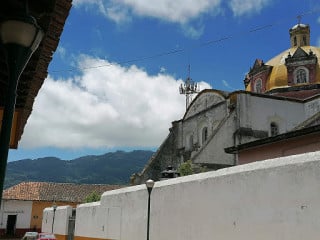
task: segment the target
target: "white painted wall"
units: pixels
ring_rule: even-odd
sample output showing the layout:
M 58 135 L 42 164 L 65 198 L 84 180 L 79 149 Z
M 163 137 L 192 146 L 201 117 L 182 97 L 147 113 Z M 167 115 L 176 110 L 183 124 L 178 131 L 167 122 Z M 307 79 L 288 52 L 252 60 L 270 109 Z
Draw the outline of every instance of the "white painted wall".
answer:
M 43 212 L 42 229 L 43 232 L 47 232 L 51 233 L 52 231 L 52 225 L 53 227 L 53 232 L 56 234 L 63 235 L 67 235 L 68 233 L 68 222 L 69 218 L 72 214 L 72 207 L 70 206 L 60 206 L 56 208 L 55 215 L 52 207 L 46 208 L 45 208 Z M 53 220 L 53 215 L 54 217 L 54 223 Z
M 231 165 L 235 165 L 235 156 L 232 154 L 226 154 L 224 150 L 225 146 L 233 146 L 234 144 L 233 135 L 235 131 L 236 127 L 235 118 L 235 112 L 232 112 L 228 118 L 223 119 L 223 125 L 218 129 L 214 129 L 214 136 L 212 140 L 210 135 L 206 146 L 198 151 L 193 157 L 192 159 L 194 163 L 225 164 Z
M 17 215 L 17 219 L 16 226 L 17 229 L 25 229 L 30 228 L 31 215 L 32 207 L 32 201 L 28 201 L 8 200 L 2 200 L 1 204 L 0 215 L 0 228 L 5 229 L 6 229 L 7 223 L 8 215 Z
M 280 134 L 291 130 L 309 117 L 305 113 L 305 108 L 304 104 L 300 102 L 280 100 L 275 99 L 271 98 L 266 98 L 254 96 L 250 94 L 245 94 L 243 93 L 238 95 L 238 104 L 240 107 L 240 127 L 249 127 L 255 130 L 259 130 L 270 131 L 270 123 L 274 121 L 278 123 Z
M 228 101 L 222 101 L 223 97 L 213 92 L 207 92 L 198 97 L 191 105 L 182 123 L 177 135 L 179 136 L 177 147 L 185 147 L 186 150 L 190 150 L 189 141 L 191 134 L 193 137 L 193 144 L 198 143 L 199 148 L 194 150 L 191 154 L 191 158 L 194 163 L 217 164 L 231 165 L 235 163 L 235 157 L 224 152 L 224 147 L 229 147 L 234 145 L 234 134 L 238 128 L 248 128 L 255 130 L 264 131 L 270 135 L 270 125 L 273 121 L 278 125 L 280 134 L 291 130 L 299 124 L 304 121 L 316 110 L 320 100 L 315 100 L 307 105 L 300 101 L 288 101 L 283 98 L 279 99 L 270 97 L 262 97 L 243 92 L 237 93 L 237 105 L 234 111 L 229 112 L 228 105 Z M 208 144 L 202 144 L 202 128 L 208 127 Z M 241 139 L 237 138 L 236 143 L 243 143 L 258 139 L 252 136 L 242 136 Z M 220 130 L 216 131 L 217 127 L 219 123 L 225 121 L 227 114 L 234 114 L 233 119 L 230 118 L 220 126 Z M 207 99 L 217 104 L 216 106 L 206 107 Z
M 311 153 L 252 163 L 200 174 L 157 182 L 151 194 L 150 239 L 155 240 L 171 239 L 180 240 L 206 240 L 211 239 L 228 240 L 232 239 L 243 240 L 279 240 L 299 240 L 303 239 L 314 240 L 319 240 L 320 218 L 320 152 Z M 131 187 L 112 191 L 104 193 L 100 202 L 80 205 L 77 209 L 76 228 L 75 235 L 93 238 L 131 240 L 146 239 L 147 215 L 147 200 L 148 194 L 144 185 Z

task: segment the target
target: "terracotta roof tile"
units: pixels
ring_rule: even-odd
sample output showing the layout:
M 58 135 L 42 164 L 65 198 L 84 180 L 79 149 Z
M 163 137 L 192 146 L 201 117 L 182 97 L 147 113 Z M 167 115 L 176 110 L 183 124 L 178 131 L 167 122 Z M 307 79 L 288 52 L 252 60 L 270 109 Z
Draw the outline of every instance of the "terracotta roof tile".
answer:
M 294 91 L 288 92 L 276 93 L 273 95 L 277 96 L 281 96 L 291 98 L 299 99 L 303 100 L 309 98 L 318 94 L 320 94 L 320 89 L 311 89 L 313 90 L 308 90 Z
M 87 196 L 93 192 L 100 194 L 106 191 L 121 188 L 126 186 L 116 185 L 92 184 L 83 184 L 63 183 L 41 182 L 23 182 L 3 191 L 3 199 L 25 200 L 34 201 L 56 201 L 67 202 L 82 203 Z

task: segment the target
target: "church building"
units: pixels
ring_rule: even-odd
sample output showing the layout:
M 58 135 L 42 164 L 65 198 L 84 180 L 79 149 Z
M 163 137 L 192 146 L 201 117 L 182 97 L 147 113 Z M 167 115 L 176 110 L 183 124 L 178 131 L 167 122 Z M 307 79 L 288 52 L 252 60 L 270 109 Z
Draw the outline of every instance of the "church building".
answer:
M 283 52 L 266 62 L 257 58 L 246 75 L 244 81 L 245 90 L 227 92 L 215 89 L 206 89 L 198 93 L 194 100 L 188 103 L 186 111 L 182 119 L 173 122 L 169 134 L 153 157 L 149 161 L 141 173 L 137 173 L 132 176 L 132 184 L 138 184 L 143 183 L 150 178 L 157 180 L 161 179 L 161 174 L 169 165 L 177 169 L 181 163 L 191 160 L 194 164 L 207 167 L 207 169 L 214 170 L 239 164 L 237 154 L 226 153 L 225 148 L 235 148 L 240 145 L 289 132 L 316 116 L 320 109 L 320 48 L 310 45 L 310 29 L 308 25 L 299 23 L 289 30 L 291 47 Z M 189 77 L 185 83 L 190 84 Z

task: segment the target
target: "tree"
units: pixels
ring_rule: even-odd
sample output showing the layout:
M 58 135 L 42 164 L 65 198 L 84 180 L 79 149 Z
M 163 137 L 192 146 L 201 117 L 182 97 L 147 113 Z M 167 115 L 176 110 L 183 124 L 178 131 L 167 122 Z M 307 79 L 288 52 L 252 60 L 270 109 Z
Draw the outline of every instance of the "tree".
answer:
M 93 192 L 86 196 L 84 201 L 86 202 L 84 203 L 88 203 L 93 202 L 100 201 L 101 197 L 101 195 L 94 191 L 95 192 Z
M 178 170 L 181 176 L 184 176 L 194 174 L 193 165 L 191 160 L 189 160 L 185 162 L 180 165 Z
M 193 175 L 191 174 L 206 172 L 208 171 L 207 167 L 203 167 L 199 165 L 193 164 L 191 160 L 188 160 L 180 165 L 178 170 L 180 174 L 180 176 Z

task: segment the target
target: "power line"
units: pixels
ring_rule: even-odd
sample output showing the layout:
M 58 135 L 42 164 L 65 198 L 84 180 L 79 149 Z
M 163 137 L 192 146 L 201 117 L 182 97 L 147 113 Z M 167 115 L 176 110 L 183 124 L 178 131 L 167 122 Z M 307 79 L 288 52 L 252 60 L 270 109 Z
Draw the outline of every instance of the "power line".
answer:
M 199 44 L 195 44 L 188 47 L 174 49 L 163 52 L 148 56 L 138 57 L 133 59 L 122 61 L 115 63 L 111 63 L 93 66 L 83 67 L 77 67 L 61 70 L 53 70 L 49 72 L 51 73 L 70 72 L 80 70 L 86 70 L 99 68 L 108 67 L 118 64 L 122 65 L 130 63 L 139 62 L 147 60 L 176 54 L 184 52 L 191 49 L 195 49 L 205 47 L 226 41 L 235 38 L 239 37 L 242 35 L 246 35 L 251 33 L 255 33 L 261 31 L 271 28 L 277 25 L 280 25 L 289 20 L 287 19 L 285 20 L 279 21 L 269 24 L 252 28 L 248 30 L 239 32 L 232 35 L 206 41 Z M 304 16 L 314 14 L 320 12 L 320 8 L 312 10 L 300 14 L 296 17 L 299 19 Z

